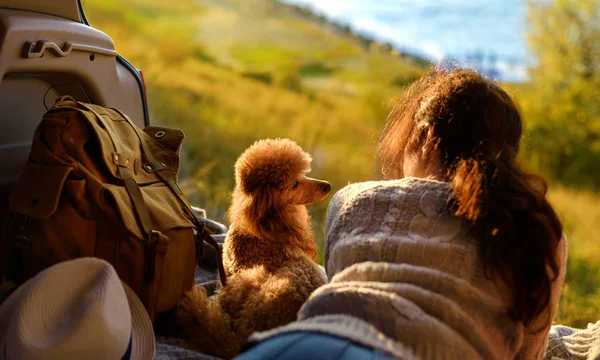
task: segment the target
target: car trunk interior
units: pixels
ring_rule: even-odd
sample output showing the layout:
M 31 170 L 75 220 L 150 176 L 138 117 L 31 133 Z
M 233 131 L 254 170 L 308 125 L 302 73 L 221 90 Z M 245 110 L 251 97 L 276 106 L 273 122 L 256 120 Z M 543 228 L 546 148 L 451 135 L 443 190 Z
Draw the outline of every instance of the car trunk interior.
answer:
M 22 168 L 27 160 L 34 132 L 43 115 L 60 95 L 69 95 L 80 101 L 117 108 L 129 115 L 138 126 L 143 127 L 148 124 L 148 118 L 144 91 L 141 78 L 138 72 L 116 53 L 113 42 L 109 36 L 87 25 L 78 0 L 0 0 L 0 113 L 2 117 L 0 123 L 0 190 L 2 200 L 0 217 L 6 214 L 8 193 L 18 178 Z

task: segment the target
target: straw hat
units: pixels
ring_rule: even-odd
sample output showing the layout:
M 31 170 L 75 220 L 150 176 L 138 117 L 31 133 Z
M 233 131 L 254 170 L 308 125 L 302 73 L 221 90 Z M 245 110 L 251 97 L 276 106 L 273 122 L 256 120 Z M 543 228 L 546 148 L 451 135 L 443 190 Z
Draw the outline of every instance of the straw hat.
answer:
M 136 359 L 154 359 L 155 345 L 152 324 L 142 303 L 135 294 L 126 284 L 122 283 L 113 267 L 105 261 L 97 258 L 81 258 L 57 264 L 41 272 L 13 292 L 0 306 L 0 359 Z

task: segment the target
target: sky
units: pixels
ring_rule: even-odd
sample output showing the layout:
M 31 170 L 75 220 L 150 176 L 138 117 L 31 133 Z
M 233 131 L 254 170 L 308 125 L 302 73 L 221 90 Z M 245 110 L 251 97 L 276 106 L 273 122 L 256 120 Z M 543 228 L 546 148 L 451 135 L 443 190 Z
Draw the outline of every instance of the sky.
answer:
M 477 63 L 481 66 L 492 64 L 500 73 L 499 77 L 505 80 L 523 80 L 525 76 L 525 66 L 531 63 L 531 57 L 528 52 L 525 39 L 526 21 L 526 6 L 523 0 L 334 0 L 285 0 L 286 2 L 307 6 L 315 11 L 339 22 L 350 25 L 354 30 L 393 44 L 401 50 L 424 56 L 434 61 L 449 59 L 461 61 L 467 64 Z

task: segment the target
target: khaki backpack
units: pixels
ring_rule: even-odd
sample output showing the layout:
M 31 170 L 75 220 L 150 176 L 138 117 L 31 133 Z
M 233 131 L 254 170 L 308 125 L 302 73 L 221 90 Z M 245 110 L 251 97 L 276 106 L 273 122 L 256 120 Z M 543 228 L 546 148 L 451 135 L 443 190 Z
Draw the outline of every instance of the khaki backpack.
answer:
M 9 198 L 10 213 L 6 221 L 0 246 L 0 269 L 5 278 L 20 284 L 51 265 L 73 258 L 91 256 L 104 259 L 112 264 L 123 281 L 133 289 L 143 302 L 154 322 L 156 313 L 171 310 L 194 283 L 196 265 L 202 255 L 204 240 L 216 248 L 221 282 L 226 281 L 217 245 L 204 226 L 198 222 L 177 183 L 179 160 L 178 154 L 183 140 L 183 133 L 177 130 L 151 126 L 141 130 L 124 114 L 114 109 L 78 102 L 69 97 L 63 97 L 45 114 L 34 135 L 30 157 Z

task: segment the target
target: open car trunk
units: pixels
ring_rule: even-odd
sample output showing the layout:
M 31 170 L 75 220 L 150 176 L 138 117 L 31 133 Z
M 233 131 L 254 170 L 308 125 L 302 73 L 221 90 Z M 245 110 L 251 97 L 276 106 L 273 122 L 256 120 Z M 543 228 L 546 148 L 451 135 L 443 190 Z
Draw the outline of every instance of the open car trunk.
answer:
M 8 197 L 28 159 L 34 133 L 44 114 L 60 96 L 68 95 L 80 101 L 118 109 L 127 114 L 141 129 L 149 125 L 149 120 L 144 83 L 139 71 L 117 54 L 112 39 L 104 33 L 89 26 L 78 0 L 0 0 L 0 115 L 0 222 L 1 227 L 8 213 Z M 211 358 L 188 350 L 176 340 L 162 337 L 163 343 L 157 340 L 157 358 L 189 358 L 206 359 Z M 215 288 L 217 276 L 214 249 L 206 246 L 205 267 L 199 266 L 196 271 L 196 282 L 204 285 L 210 290 Z M 200 209 L 196 209 L 200 218 L 216 235 L 217 240 L 222 242 L 227 228 L 202 217 L 207 215 Z M 0 303 L 11 285 L 0 279 Z
M 141 73 L 115 51 L 113 40 L 106 34 L 89 26 L 79 0 L 0 0 L 0 115 L 0 222 L 7 212 L 7 197 L 17 180 L 28 158 L 34 133 L 44 114 L 54 103 L 58 97 L 68 95 L 80 101 L 118 109 L 128 115 L 138 127 L 143 128 L 150 125 L 145 88 Z M 227 231 L 224 226 L 203 218 L 207 215 L 200 209 L 194 208 L 210 230 L 219 235 Z
M 2 117 L 0 121 L 0 189 L 4 195 L 16 181 L 29 153 L 33 134 L 44 113 L 60 95 L 70 95 L 78 100 L 120 109 L 127 114 L 141 127 L 148 125 L 148 114 L 143 83 L 139 72 L 116 53 L 113 42 L 109 36 L 87 25 L 78 0 L 0 0 L 0 113 Z

